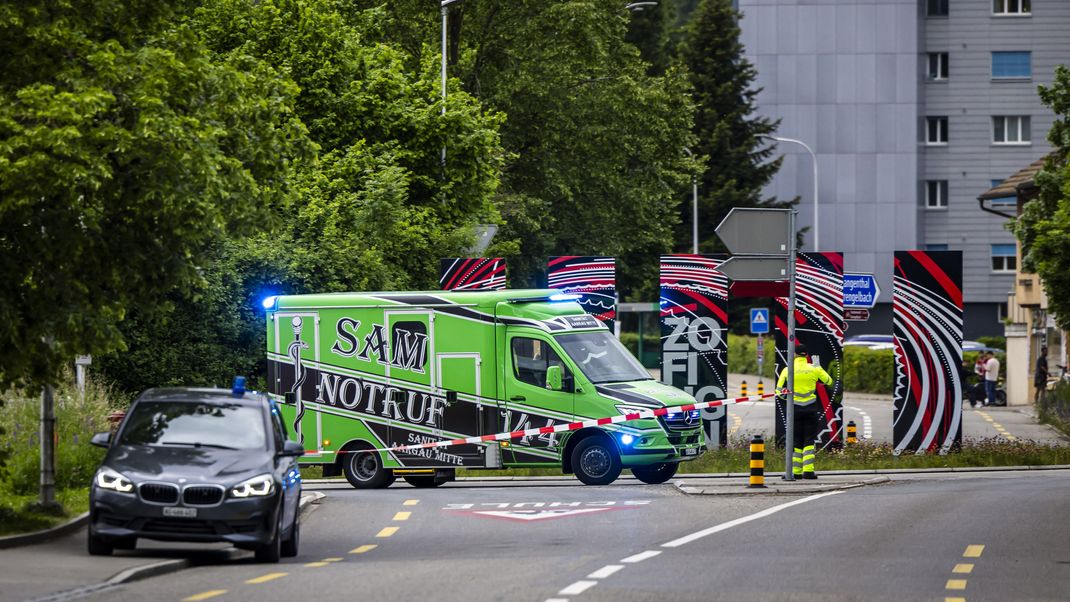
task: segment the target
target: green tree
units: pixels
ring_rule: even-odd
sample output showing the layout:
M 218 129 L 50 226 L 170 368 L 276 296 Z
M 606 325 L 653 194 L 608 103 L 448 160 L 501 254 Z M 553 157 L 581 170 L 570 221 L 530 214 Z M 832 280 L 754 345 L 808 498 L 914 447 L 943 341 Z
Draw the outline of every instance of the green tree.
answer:
M 1051 86 L 1038 86 L 1041 99 L 1057 116 L 1047 135 L 1054 149 L 1047 157 L 1044 167 L 1034 178 L 1039 189 L 1038 197 L 1024 206 L 1022 214 L 1011 226 L 1023 248 L 1023 267 L 1037 273 L 1043 281 L 1050 308 L 1061 328 L 1070 330 L 1070 253 L 1066 253 L 1070 246 L 1070 69 L 1063 65 L 1057 67 Z
M 0 382 L 54 382 L 62 365 L 79 353 L 101 354 L 126 348 L 119 324 L 131 308 L 155 308 L 170 292 L 200 283 L 209 243 L 224 236 L 251 232 L 271 222 L 288 197 L 287 184 L 293 165 L 312 155 L 305 128 L 292 109 L 297 89 L 262 63 L 237 54 L 216 62 L 168 3 L 73 0 L 60 3 L 41 0 L 2 4 L 0 13 L 0 269 L 5 285 L 0 290 Z
M 678 2 L 659 2 L 656 6 L 646 7 L 632 12 L 626 39 L 639 49 L 641 57 L 651 65 L 649 71 L 653 74 L 663 74 L 674 59 L 677 28 L 678 10 Z
M 507 256 L 513 286 L 538 285 L 548 255 L 603 254 L 618 256 L 618 283 L 624 297 L 654 298 L 658 255 L 670 250 L 680 201 L 695 165 L 681 149 L 691 143 L 691 103 L 687 78 L 680 70 L 670 68 L 661 76 L 651 76 L 636 47 L 627 41 L 629 14 L 619 0 L 473 0 L 451 7 L 451 38 L 458 39 L 459 51 L 450 72 L 481 102 L 507 116 L 500 133 L 509 156 L 498 198 L 503 224 L 489 253 Z M 438 54 L 438 12 L 421 0 L 398 0 L 383 8 L 392 24 L 379 34 L 415 54 L 409 59 L 417 62 Z M 366 2 L 360 5 L 369 10 L 378 3 Z M 427 40 L 423 46 L 412 39 Z
M 702 0 L 691 14 L 681 49 L 681 58 L 690 73 L 696 107 L 694 134 L 698 141 L 693 152 L 707 157 L 707 164 L 699 180 L 699 241 L 702 252 L 721 251 L 723 247 L 713 230 L 732 207 L 752 207 L 775 202 L 761 197 L 762 189 L 780 168 L 781 158 L 772 160 L 773 150 L 761 137 L 775 133 L 777 122 L 755 115 L 755 100 L 758 90 L 753 87 L 756 71 L 744 56 L 738 21 L 740 14 L 733 9 L 731 0 Z M 679 249 L 689 248 L 691 237 L 690 205 L 684 205 L 682 209 L 681 227 L 676 238 Z

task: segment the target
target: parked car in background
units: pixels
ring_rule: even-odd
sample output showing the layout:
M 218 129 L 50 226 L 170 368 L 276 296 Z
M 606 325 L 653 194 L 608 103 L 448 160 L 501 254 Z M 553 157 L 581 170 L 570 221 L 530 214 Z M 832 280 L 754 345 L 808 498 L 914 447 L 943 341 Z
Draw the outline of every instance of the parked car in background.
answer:
M 847 338 L 843 344 L 844 347 L 855 346 L 863 346 L 872 349 L 890 349 L 894 348 L 894 337 L 891 335 L 880 335 L 870 334 L 868 335 L 857 335 Z
M 290 441 L 275 404 L 262 394 L 246 393 L 242 377 L 233 390 L 194 388 L 151 389 L 141 394 L 129 408 L 116 433 L 105 432 L 94 435 L 93 444 L 109 449 L 91 485 L 88 552 L 93 555 L 110 555 L 114 549 L 134 549 L 139 538 L 167 541 L 202 542 L 228 542 L 240 548 L 254 550 L 258 561 L 277 562 L 281 556 L 297 556 L 299 543 L 298 505 L 301 493 L 301 480 L 296 459 L 304 453 L 301 443 Z
M 980 342 L 969 340 L 964 340 L 962 346 L 963 352 L 982 352 L 1003 353 L 1006 352 L 1002 349 L 987 346 Z

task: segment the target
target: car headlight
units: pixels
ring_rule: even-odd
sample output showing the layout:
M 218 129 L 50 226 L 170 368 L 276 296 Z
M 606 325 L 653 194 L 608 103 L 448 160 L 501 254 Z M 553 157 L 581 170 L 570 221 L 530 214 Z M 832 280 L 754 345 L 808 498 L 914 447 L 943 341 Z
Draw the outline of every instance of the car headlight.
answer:
M 249 479 L 233 487 L 230 492 L 231 497 L 238 498 L 258 497 L 267 496 L 274 492 L 274 481 L 272 475 L 268 474 L 264 474 Z
M 132 493 L 134 488 L 132 481 L 116 471 L 106 467 L 102 467 L 97 473 L 95 477 L 95 482 L 97 487 L 122 493 Z

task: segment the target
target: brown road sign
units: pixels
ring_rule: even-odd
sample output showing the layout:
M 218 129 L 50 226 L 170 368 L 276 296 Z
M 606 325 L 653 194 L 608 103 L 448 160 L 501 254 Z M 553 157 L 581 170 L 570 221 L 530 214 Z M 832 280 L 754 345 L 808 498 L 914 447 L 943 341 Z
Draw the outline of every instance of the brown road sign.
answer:
M 869 309 L 845 308 L 844 311 L 844 319 L 848 321 L 865 321 L 869 319 Z

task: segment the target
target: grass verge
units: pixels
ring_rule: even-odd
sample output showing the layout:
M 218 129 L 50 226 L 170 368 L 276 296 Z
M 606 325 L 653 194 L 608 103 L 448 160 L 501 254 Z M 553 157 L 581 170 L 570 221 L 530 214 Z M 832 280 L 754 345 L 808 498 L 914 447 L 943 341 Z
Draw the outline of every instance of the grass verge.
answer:
M 27 533 L 57 526 L 87 511 L 88 507 L 88 488 L 57 489 L 57 500 L 63 505 L 63 514 L 55 515 L 35 510 L 33 505 L 38 499 L 37 494 L 19 495 L 8 492 L 0 491 L 0 536 Z

